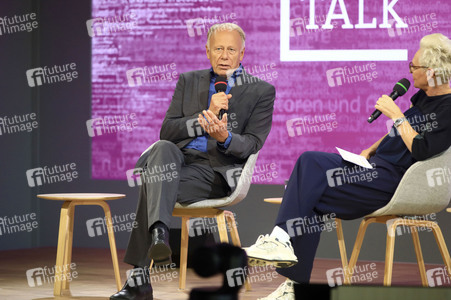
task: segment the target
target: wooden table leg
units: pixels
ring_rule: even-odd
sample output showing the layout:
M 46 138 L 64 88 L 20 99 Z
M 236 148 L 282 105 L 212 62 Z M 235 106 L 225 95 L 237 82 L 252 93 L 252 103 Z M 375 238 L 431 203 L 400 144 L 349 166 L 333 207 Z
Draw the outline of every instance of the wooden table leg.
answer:
M 118 261 L 117 252 L 114 233 L 114 229 L 112 221 L 111 213 L 109 205 L 104 201 L 101 201 L 97 204 L 100 205 L 104 209 L 106 220 L 106 224 L 111 252 L 114 271 L 116 282 L 118 292 L 120 289 L 121 291 L 121 280 Z
M 68 208 L 68 230 L 66 234 L 66 243 L 64 259 L 63 264 L 64 275 L 64 279 L 62 282 L 62 291 L 64 295 L 66 291 L 69 292 L 70 288 L 70 283 L 69 279 L 72 274 L 70 266 L 71 262 L 72 254 L 73 234 L 74 222 L 74 216 L 75 204 L 72 200 Z
M 63 282 L 60 280 L 63 276 L 63 265 L 66 259 L 65 257 L 66 253 L 66 247 L 68 247 L 67 243 L 68 239 L 67 236 L 69 227 L 70 217 L 70 211 L 71 201 L 65 201 L 62 206 L 60 214 L 60 221 L 58 238 L 57 255 L 55 267 L 55 271 L 54 294 L 56 296 L 62 296 L 62 288 Z

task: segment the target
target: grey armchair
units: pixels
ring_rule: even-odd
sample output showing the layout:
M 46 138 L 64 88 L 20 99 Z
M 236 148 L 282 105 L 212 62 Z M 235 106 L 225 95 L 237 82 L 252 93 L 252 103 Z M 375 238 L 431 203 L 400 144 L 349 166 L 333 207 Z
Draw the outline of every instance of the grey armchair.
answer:
M 436 222 L 417 217 L 439 212 L 447 207 L 451 198 L 451 147 L 444 152 L 424 161 L 416 162 L 407 170 L 390 202 L 385 206 L 365 217 L 361 222 L 350 260 L 348 264 L 342 228 L 341 220 L 337 219 L 337 233 L 343 269 L 347 271 L 344 277 L 345 284 L 350 284 L 352 280 L 352 271 L 356 265 L 367 227 L 370 223 L 385 223 L 387 227 L 384 285 L 390 286 L 392 279 L 394 245 L 397 226 L 408 226 L 412 236 L 423 287 L 428 285 L 421 247 L 417 229 L 419 227 L 427 228 L 432 230 L 447 269 L 451 270 L 450 256 L 440 228 Z
M 235 218 L 233 213 L 223 209 L 236 204 L 243 200 L 246 196 L 251 184 L 253 171 L 258 157 L 259 152 L 249 156 L 242 170 L 234 191 L 230 196 L 216 199 L 207 199 L 190 204 L 184 204 L 176 203 L 175 207 L 173 211 L 173 216 L 182 218 L 181 234 L 180 268 L 179 289 L 184 291 L 186 284 L 187 258 L 188 250 L 188 243 L 190 228 L 190 218 L 216 218 L 219 236 L 221 242 L 229 242 L 227 229 L 230 228 L 232 243 L 236 246 L 241 247 L 240 240 L 236 226 Z M 250 290 L 250 285 L 248 281 L 245 282 L 246 290 Z M 141 156 L 151 149 L 152 145 L 142 153 Z

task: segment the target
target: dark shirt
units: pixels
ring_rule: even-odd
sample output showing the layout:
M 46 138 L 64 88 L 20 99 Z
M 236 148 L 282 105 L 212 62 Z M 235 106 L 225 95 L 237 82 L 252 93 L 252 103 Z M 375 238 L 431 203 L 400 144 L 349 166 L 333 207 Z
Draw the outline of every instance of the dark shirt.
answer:
M 417 161 L 425 160 L 446 150 L 451 146 L 451 94 L 429 97 L 423 90 L 419 90 L 411 99 L 413 106 L 404 113 L 404 114 L 413 128 L 419 134 L 414 138 L 412 146 L 412 152 L 409 151 L 398 132 L 393 126 L 390 132 L 381 142 L 376 151 L 376 156 L 392 164 L 405 170 Z

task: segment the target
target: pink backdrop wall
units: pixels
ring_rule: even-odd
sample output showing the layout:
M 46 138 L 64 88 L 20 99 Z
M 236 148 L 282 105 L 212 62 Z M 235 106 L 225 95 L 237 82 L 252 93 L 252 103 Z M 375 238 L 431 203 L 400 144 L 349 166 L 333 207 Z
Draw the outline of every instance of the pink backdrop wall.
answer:
M 407 66 L 418 47 L 421 36 L 438 31 L 449 36 L 451 3 L 446 1 L 399 0 L 393 7 L 389 6 L 384 9 L 383 0 L 365 0 L 363 10 L 363 23 L 368 24 L 375 18 L 376 28 L 359 28 L 359 1 L 336 1 L 335 16 L 331 23 L 332 29 L 323 28 L 332 0 L 315 1 L 315 23 L 321 27 L 317 30 L 307 29 L 312 1 L 221 1 L 187 1 L 176 3 L 170 2 L 93 0 L 93 20 L 87 23 L 88 31 L 92 37 L 92 121 L 87 124 L 92 141 L 92 176 L 96 179 L 126 179 L 126 170 L 133 168 L 142 151 L 159 139 L 159 131 L 180 73 L 210 67 L 205 54 L 206 32 L 211 25 L 225 20 L 238 23 L 247 33 L 245 58 L 242 63 L 246 70 L 274 85 L 277 92 L 271 132 L 259 156 L 253 182 L 267 184 L 282 184 L 289 176 L 296 160 L 302 152 L 310 150 L 336 152 L 335 145 L 357 153 L 369 146 L 387 132 L 387 117 L 383 116 L 370 125 L 366 121 L 381 93 L 389 94 L 394 84 L 403 77 L 412 80 Z M 335 51 L 310 55 L 296 50 L 352 50 L 374 50 L 361 60 L 358 53 L 345 56 Z M 416 90 L 412 87 L 408 93 L 396 101 L 404 111 L 410 106 L 409 99 Z M 384 28 L 384 10 L 389 24 L 406 23 L 408 28 Z M 349 21 L 344 21 L 340 2 L 344 5 Z M 344 23 L 353 28 L 341 28 Z M 112 132 L 112 127 L 118 128 L 118 132 Z M 397 50 L 388 54 L 384 50 Z M 281 41 L 288 41 L 281 46 Z

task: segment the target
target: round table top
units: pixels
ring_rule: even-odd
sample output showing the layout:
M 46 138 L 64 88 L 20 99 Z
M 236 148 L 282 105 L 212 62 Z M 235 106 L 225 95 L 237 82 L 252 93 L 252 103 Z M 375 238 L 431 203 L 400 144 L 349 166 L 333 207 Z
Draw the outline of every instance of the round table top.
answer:
M 112 200 L 124 198 L 127 195 L 123 194 L 103 193 L 57 193 L 53 194 L 40 194 L 36 196 L 39 198 L 50 200 L 79 201 L 88 200 L 92 201 L 93 200 Z
M 270 203 L 277 204 L 281 204 L 282 200 L 282 198 L 280 197 L 278 198 L 265 198 L 264 201 Z

